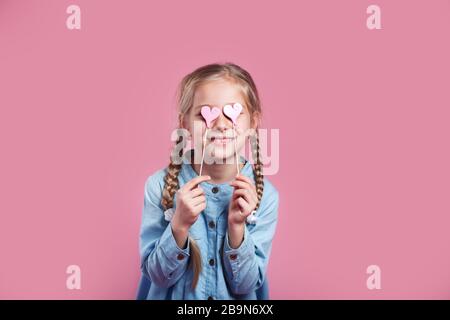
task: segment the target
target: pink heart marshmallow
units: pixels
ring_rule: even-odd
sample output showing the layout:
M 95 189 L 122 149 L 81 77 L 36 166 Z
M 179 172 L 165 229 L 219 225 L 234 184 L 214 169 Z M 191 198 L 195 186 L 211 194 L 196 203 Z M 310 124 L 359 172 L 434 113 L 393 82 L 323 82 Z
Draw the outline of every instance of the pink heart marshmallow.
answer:
M 203 106 L 201 109 L 201 114 L 205 120 L 206 122 L 207 127 L 210 128 L 211 126 L 211 122 L 217 118 L 220 114 L 220 109 L 216 107 L 211 108 L 208 106 Z
M 233 121 L 233 124 L 236 125 L 237 123 L 236 121 L 241 112 L 243 107 L 242 106 L 240 103 L 235 103 L 232 105 L 225 105 L 223 109 L 224 114 Z

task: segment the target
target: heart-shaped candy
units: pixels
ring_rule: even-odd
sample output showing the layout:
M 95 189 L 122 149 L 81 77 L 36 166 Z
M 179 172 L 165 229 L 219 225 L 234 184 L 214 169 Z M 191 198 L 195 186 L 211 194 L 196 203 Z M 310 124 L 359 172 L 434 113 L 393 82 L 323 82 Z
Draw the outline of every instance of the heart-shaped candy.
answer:
M 201 109 L 201 114 L 205 120 L 206 122 L 207 127 L 210 128 L 211 126 L 211 122 L 217 118 L 220 114 L 220 109 L 216 107 L 211 108 L 208 106 L 203 106 Z
M 243 108 L 241 104 L 239 103 L 235 103 L 232 105 L 225 105 L 223 109 L 224 114 L 233 121 L 233 124 L 236 125 L 237 123 L 236 121 Z

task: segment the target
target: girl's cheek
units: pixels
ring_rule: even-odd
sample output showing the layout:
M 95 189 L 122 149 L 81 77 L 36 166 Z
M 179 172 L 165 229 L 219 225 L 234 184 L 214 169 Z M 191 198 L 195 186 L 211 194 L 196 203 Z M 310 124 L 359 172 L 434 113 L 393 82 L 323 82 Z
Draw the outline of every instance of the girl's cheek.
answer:
M 197 148 L 201 148 L 202 141 L 203 137 L 202 132 L 202 126 L 200 121 L 195 121 L 190 122 L 190 126 L 187 128 L 189 132 L 190 136 L 190 143 L 192 147 Z
M 193 129 L 191 133 L 196 139 L 201 138 L 202 138 L 204 133 L 206 130 L 206 125 L 204 121 L 200 121 L 196 120 L 195 122 L 194 120 L 194 124 L 192 128 Z
M 237 134 L 242 135 L 240 134 L 245 134 L 249 128 L 249 126 L 246 119 L 242 121 L 238 121 L 235 127 Z
M 236 132 L 238 135 L 242 135 L 245 131 L 245 129 L 244 131 L 242 127 L 239 123 L 235 126 Z

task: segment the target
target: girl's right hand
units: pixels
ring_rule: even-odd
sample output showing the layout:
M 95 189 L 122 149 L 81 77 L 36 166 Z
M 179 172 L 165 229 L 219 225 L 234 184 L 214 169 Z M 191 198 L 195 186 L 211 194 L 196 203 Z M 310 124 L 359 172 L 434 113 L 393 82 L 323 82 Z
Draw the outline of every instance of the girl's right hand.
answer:
M 189 181 L 181 188 L 177 192 L 176 209 L 172 221 L 172 225 L 175 229 L 187 231 L 190 227 L 197 219 L 199 215 L 206 207 L 206 198 L 203 189 L 199 185 L 200 183 L 212 179 L 208 176 L 199 176 Z

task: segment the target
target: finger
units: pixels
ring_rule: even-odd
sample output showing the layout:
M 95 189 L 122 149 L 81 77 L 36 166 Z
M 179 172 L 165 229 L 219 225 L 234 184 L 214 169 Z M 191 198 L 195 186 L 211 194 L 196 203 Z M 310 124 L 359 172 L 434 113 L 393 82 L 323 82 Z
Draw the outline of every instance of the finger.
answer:
M 206 206 L 206 202 L 203 202 L 199 204 L 194 207 L 194 209 L 197 211 L 195 212 L 200 212 L 204 210 L 205 210 Z
M 256 186 L 252 183 L 248 182 L 247 180 L 237 179 L 230 183 L 230 185 L 234 186 L 238 186 L 242 188 L 247 188 L 255 191 L 256 194 Z
M 250 205 L 242 198 L 238 198 L 237 201 L 242 210 L 241 210 L 243 214 L 245 217 L 249 215 L 252 211 Z
M 205 176 L 201 175 L 203 176 L 199 176 L 192 179 L 185 184 L 182 189 L 186 191 L 190 191 L 191 190 L 195 187 L 202 182 L 212 179 L 211 178 L 210 176 Z
M 240 189 L 235 191 L 233 196 L 235 199 L 241 197 L 243 197 L 247 202 L 252 204 L 256 203 L 256 202 L 253 196 L 245 189 Z
M 204 194 L 204 190 L 200 187 L 198 187 L 193 189 L 189 192 L 189 196 L 192 198 L 194 198 L 200 195 L 203 195 Z
M 202 196 L 199 196 L 191 199 L 190 203 L 192 206 L 196 206 L 201 203 L 204 202 L 206 202 L 206 198 L 203 194 Z
M 254 187 L 248 185 L 248 183 L 245 183 L 241 181 L 235 181 L 231 183 L 229 183 L 233 186 L 238 187 L 241 189 L 236 189 L 235 193 L 238 190 L 248 190 L 251 196 L 254 200 L 255 201 L 257 201 L 257 197 L 256 190 Z
M 248 183 L 243 181 L 238 180 L 234 180 L 229 184 L 235 187 L 242 188 L 248 188 L 250 187 Z
M 239 174 L 236 178 L 237 180 L 244 181 L 250 184 L 250 185 L 254 185 L 255 184 L 253 180 L 246 176 L 241 174 Z
M 247 189 L 247 190 L 251 191 L 252 194 L 256 197 L 257 197 L 256 189 L 254 185 L 246 183 L 246 182 L 236 180 L 232 182 L 229 184 L 237 188 Z

